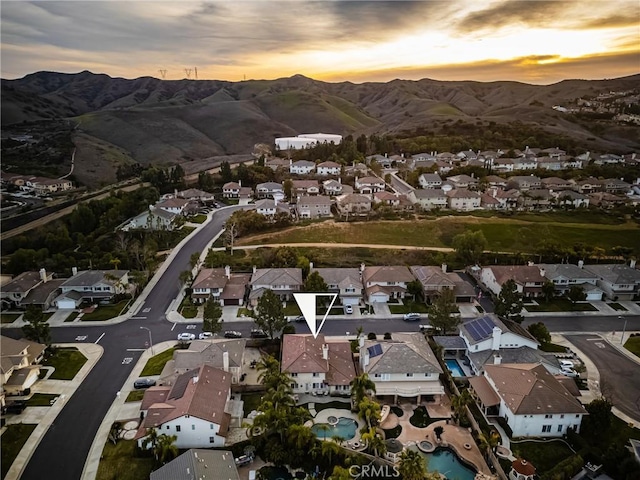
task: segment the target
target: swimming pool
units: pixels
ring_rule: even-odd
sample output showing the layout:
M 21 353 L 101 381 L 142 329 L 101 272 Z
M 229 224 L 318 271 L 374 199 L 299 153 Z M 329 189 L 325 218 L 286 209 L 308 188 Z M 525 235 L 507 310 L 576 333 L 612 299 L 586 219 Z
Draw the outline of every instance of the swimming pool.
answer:
M 464 377 L 466 376 L 460 365 L 457 360 L 453 359 L 445 359 L 445 363 L 447 367 L 451 372 L 453 377 Z
M 434 453 L 427 453 L 421 452 L 414 446 L 408 448 L 417 450 L 426 459 L 428 472 L 438 472 L 446 476 L 447 480 L 474 480 L 476 472 L 461 461 L 453 451 L 445 448 L 438 448 Z
M 357 422 L 353 419 L 345 417 L 339 417 L 337 424 L 333 425 L 326 423 L 319 423 L 312 426 L 311 429 L 316 436 L 317 437 L 323 439 L 329 439 L 334 436 L 338 436 L 345 440 L 354 439 L 358 425 Z

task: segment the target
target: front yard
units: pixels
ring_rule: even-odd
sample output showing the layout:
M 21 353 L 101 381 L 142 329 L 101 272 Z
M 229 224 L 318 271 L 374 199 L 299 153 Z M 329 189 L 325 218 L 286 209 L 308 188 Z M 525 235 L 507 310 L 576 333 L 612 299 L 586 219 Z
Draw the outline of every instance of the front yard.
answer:
M 20 423 L 16 424 L 7 425 L 7 428 L 0 438 L 0 442 L 2 445 L 0 456 L 0 467 L 2 479 L 3 477 L 4 479 L 15 459 L 37 425 L 35 424 L 24 424 Z
M 35 393 L 29 399 L 26 403 L 27 407 L 34 406 L 51 406 L 59 396 L 58 394 Z
M 389 304 L 389 309 L 392 314 L 419 313 L 428 313 L 428 307 L 424 303 L 420 303 L 407 301 L 404 305 L 393 304 Z
M 99 305 L 94 311 L 90 313 L 86 313 L 81 317 L 81 321 L 105 321 L 121 315 L 130 301 L 130 299 L 126 299 L 116 304 L 110 305 Z
M 49 366 L 54 367 L 54 371 L 49 378 L 53 380 L 72 380 L 88 359 L 74 347 L 66 347 L 64 348 L 56 348 L 52 356 L 45 359 L 42 363 L 43 366 Z
M 541 301 L 537 304 L 525 304 L 524 307 L 528 312 L 561 312 L 598 311 L 595 307 L 589 303 L 574 303 L 569 300 L 560 298 L 550 300 L 550 302 L 545 302 Z
M 624 347 L 635 355 L 639 357 L 640 357 L 640 336 L 635 336 L 631 337 L 625 342 Z
M 175 347 L 169 349 L 154 356 L 149 359 L 146 364 L 141 373 L 142 377 L 157 375 L 159 375 L 167 362 L 173 358 L 173 353 L 176 349 Z
M 128 395 L 124 403 L 128 402 L 132 402 L 141 401 L 144 395 L 145 390 L 132 390 Z
M 143 457 L 138 454 L 135 440 L 121 440 L 115 445 L 109 441 L 105 444 L 95 480 L 136 480 L 149 478 L 154 468 L 154 460 L 151 456 L 147 457 Z
M 5 324 L 11 323 L 18 319 L 19 318 L 21 314 L 17 313 L 3 313 L 1 314 L 0 315 L 0 323 Z

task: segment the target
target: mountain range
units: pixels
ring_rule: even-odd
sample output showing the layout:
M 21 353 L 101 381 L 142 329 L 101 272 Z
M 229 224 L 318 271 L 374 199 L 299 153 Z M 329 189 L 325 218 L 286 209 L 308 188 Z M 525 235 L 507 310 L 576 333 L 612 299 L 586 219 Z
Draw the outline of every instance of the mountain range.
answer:
M 30 123 L 45 120 L 72 119 L 78 126 L 73 135 L 77 160 L 116 165 L 120 162 L 135 161 L 144 164 L 185 163 L 218 156 L 250 153 L 256 143 L 273 144 L 275 137 L 319 132 L 343 134 L 396 134 L 427 129 L 447 121 L 507 123 L 517 121 L 587 142 L 595 149 L 640 149 L 640 137 L 618 128 L 606 129 L 596 135 L 582 125 L 566 118 L 551 107 L 571 103 L 582 97 L 593 97 L 601 92 L 634 90 L 640 83 L 640 74 L 628 77 L 595 81 L 569 80 L 545 86 L 506 81 L 485 83 L 472 81 L 396 80 L 385 83 L 328 83 L 297 75 L 287 78 L 233 82 L 210 80 L 187 80 L 168 81 L 149 77 L 126 79 L 86 71 L 76 74 L 39 72 L 14 80 L 2 80 L 2 126 L 4 131 L 18 131 Z

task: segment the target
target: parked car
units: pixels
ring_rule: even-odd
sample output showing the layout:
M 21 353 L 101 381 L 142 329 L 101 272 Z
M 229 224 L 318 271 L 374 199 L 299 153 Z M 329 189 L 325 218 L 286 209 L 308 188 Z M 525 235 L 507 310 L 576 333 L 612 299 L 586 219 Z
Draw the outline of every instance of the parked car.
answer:
M 298 322 L 296 323 L 304 322 L 305 320 L 304 316 L 301 315 L 290 319 L 289 322 Z
M 404 321 L 419 321 L 421 318 L 421 314 L 419 313 L 408 313 L 403 316 Z
M 422 332 L 432 333 L 440 330 L 440 329 L 429 324 L 423 324 L 419 325 L 419 330 Z
M 266 338 L 269 336 L 261 329 L 252 329 L 250 335 L 253 338 Z
M 198 336 L 198 337 L 200 340 L 212 338 L 213 337 L 213 333 L 211 332 L 201 332 Z
M 148 378 L 140 378 L 134 381 L 134 388 L 137 389 L 142 389 L 151 387 L 156 385 L 156 381 L 154 379 Z
M 575 370 L 568 368 L 561 368 L 561 370 L 560 372 L 562 375 L 574 378 L 578 376 L 578 374 Z
M 248 455 L 243 455 L 239 457 L 234 458 L 237 467 L 244 466 L 249 464 L 253 461 L 253 457 Z
M 567 370 L 573 369 L 574 365 L 574 362 L 567 360 L 560 360 L 559 362 L 562 369 L 569 369 Z
M 184 332 L 185 333 L 180 333 L 177 338 L 178 338 L 179 341 L 188 341 L 195 340 L 196 337 L 195 334 Z
M 351 314 L 353 313 L 353 309 L 352 305 L 346 305 L 344 308 L 345 313 L 347 314 Z
M 243 335 L 239 332 L 237 331 L 225 331 L 224 333 L 224 337 L 227 338 L 241 338 L 242 336 Z

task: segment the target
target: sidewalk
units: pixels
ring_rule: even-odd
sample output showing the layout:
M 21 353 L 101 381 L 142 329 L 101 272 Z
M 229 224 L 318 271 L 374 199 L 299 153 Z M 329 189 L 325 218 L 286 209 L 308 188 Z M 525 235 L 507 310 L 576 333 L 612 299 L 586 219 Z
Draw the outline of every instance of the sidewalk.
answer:
M 36 382 L 32 388 L 32 393 L 52 393 L 61 395 L 50 407 L 27 407 L 22 414 L 8 417 L 7 424 L 23 423 L 27 424 L 31 423 L 37 426 L 19 453 L 7 474 L 4 480 L 18 480 L 21 476 L 22 472 L 39 443 L 55 420 L 61 410 L 103 354 L 103 349 L 100 345 L 92 344 L 55 344 L 61 347 L 75 347 L 87 357 L 87 361 L 76 375 L 73 380 L 43 380 Z

